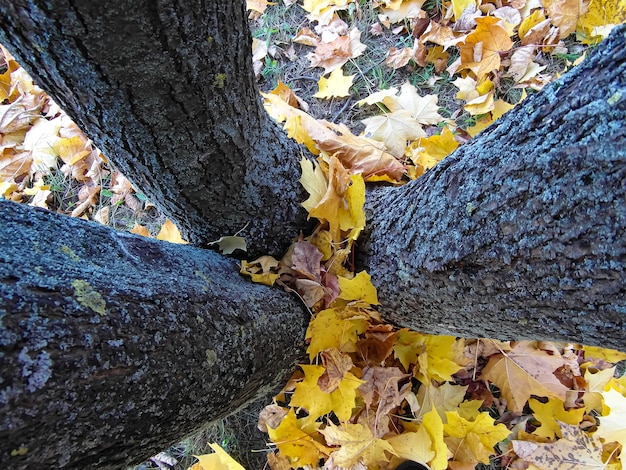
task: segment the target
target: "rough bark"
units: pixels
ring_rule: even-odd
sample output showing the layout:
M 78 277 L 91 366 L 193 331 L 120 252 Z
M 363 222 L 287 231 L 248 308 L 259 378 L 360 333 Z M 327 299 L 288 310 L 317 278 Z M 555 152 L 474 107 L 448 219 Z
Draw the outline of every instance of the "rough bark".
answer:
M 0 5 L 0 40 L 48 93 L 62 106 L 124 174 L 128 176 L 167 216 L 176 221 L 186 238 L 198 246 L 238 232 L 247 239 L 252 254 L 280 254 L 306 224 L 306 214 L 299 204 L 305 198 L 299 185 L 298 148 L 266 114 L 261 104 L 254 79 L 251 56 L 251 41 L 243 1 L 107 0 L 1 0 Z
M 368 198 L 368 238 L 363 262 L 379 292 L 384 317 L 397 324 L 432 333 L 507 339 L 534 338 L 579 342 L 626 350 L 626 236 L 626 127 L 626 27 L 620 27 L 582 64 L 561 79 L 530 98 L 418 180 L 398 189 L 385 189 Z
M 246 403 L 283 384 L 303 356 L 303 340 L 309 314 L 299 301 L 279 290 L 248 282 L 238 275 L 236 263 L 210 251 L 143 238 L 87 222 L 0 200 L 0 238 L 3 242 L 0 257 L 0 434 L 0 467 L 8 469 L 77 468 L 119 469 L 153 455 L 198 427 L 235 411 Z

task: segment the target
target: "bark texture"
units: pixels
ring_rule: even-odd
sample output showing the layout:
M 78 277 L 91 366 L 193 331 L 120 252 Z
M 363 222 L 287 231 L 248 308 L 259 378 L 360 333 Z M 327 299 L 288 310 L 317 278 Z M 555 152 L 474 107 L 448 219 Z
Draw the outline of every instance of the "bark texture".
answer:
M 0 40 L 48 93 L 62 106 L 124 174 L 152 200 L 167 216 L 176 221 L 187 240 L 198 246 L 240 231 L 247 240 L 251 254 L 280 254 L 306 224 L 306 214 L 299 204 L 305 198 L 299 183 L 298 146 L 268 117 L 261 104 L 252 69 L 251 40 L 243 1 L 169 0 L 0 0 Z
M 230 414 L 250 401 L 282 386 L 304 354 L 303 340 L 309 314 L 297 300 L 281 291 L 249 282 L 238 275 L 236 263 L 210 251 L 143 238 L 87 222 L 0 200 L 0 241 L 0 299 L 0 467 L 14 470 L 39 468 L 118 469 L 155 454 L 206 423 Z
M 501 339 L 540 338 L 584 343 L 626 350 L 626 49 L 626 27 L 620 27 L 581 65 L 510 112 L 423 177 L 401 188 L 377 191 L 368 198 L 368 235 L 363 261 L 380 293 L 382 315 L 392 322 L 426 332 Z

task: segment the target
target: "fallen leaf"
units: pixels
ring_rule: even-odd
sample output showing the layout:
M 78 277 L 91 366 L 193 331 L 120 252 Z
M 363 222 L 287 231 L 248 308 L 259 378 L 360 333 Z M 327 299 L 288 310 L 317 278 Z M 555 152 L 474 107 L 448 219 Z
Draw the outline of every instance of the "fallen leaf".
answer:
M 478 414 L 474 420 L 470 421 L 462 417 L 455 411 L 448 411 L 446 415 L 447 422 L 444 426 L 445 441 L 453 455 L 452 460 L 457 462 L 480 463 L 489 464 L 490 456 L 495 453 L 494 446 L 509 436 L 510 432 L 504 424 L 495 424 L 494 419 L 486 412 Z
M 513 451 L 525 461 L 533 465 L 540 470 L 568 469 L 583 470 L 595 470 L 607 468 L 602 459 L 602 444 L 597 437 L 589 435 L 575 426 L 562 423 L 561 428 L 564 437 L 555 442 L 539 443 L 530 441 L 512 440 Z
M 188 469 L 190 470 L 245 470 L 243 466 L 242 466 L 236 461 L 217 444 L 215 443 L 210 443 L 209 445 L 214 451 L 215 453 L 196 456 L 194 455 L 199 461 Z
M 325 372 L 325 368 L 321 366 L 309 365 L 301 365 L 305 377 L 304 380 L 296 385 L 290 403 L 290 407 L 300 407 L 306 409 L 309 414 L 307 418 L 307 422 L 312 422 L 321 416 L 334 412 L 338 419 L 342 421 L 347 421 L 350 417 L 355 406 L 356 396 L 356 389 L 364 382 L 348 371 L 335 390 L 329 393 L 324 392 L 319 386 L 318 382 L 320 378 Z
M 327 456 L 330 451 L 321 443 L 316 440 L 309 434 L 301 429 L 300 422 L 296 417 L 294 410 L 290 408 L 287 414 L 282 420 L 277 428 L 268 427 L 268 433 L 270 438 L 279 450 L 282 455 L 288 458 L 292 466 L 296 467 L 309 465 L 315 467 L 318 463 L 321 457 Z
M 568 389 L 557 379 L 553 372 L 566 363 L 560 355 L 551 355 L 544 351 L 536 348 L 536 343 L 529 341 L 516 342 L 510 351 L 490 356 L 489 360 L 482 372 L 480 378 L 491 382 L 498 386 L 506 400 L 510 410 L 521 413 L 525 404 L 531 395 L 551 397 L 565 401 Z
M 179 230 L 176 226 L 171 220 L 167 219 L 162 226 L 159 232 L 156 237 L 159 240 L 170 242 L 170 243 L 187 244 L 186 240 L 183 240 Z
M 565 410 L 563 401 L 553 398 L 549 398 L 547 402 L 543 403 L 532 397 L 528 402 L 534 417 L 542 424 L 532 433 L 538 436 L 545 437 L 552 439 L 556 437 L 561 438 L 561 429 L 559 423 L 560 422 L 572 425 L 578 425 L 581 421 L 585 412 L 585 408 Z
M 465 41 L 459 45 L 461 56 L 461 64 L 462 68 L 467 68 L 473 71 L 479 79 L 488 73 L 500 69 L 501 62 L 500 53 L 512 49 L 513 43 L 504 28 L 497 23 L 501 20 L 489 16 L 476 18 L 477 26 L 476 30 L 465 38 Z
M 341 68 L 337 68 L 331 73 L 328 79 L 321 77 L 318 83 L 319 91 L 312 97 L 327 99 L 335 97 L 346 97 L 350 95 L 349 89 L 352 85 L 355 75 L 344 76 Z
M 373 468 L 388 461 L 391 455 L 395 455 L 395 451 L 392 445 L 384 440 L 374 437 L 370 429 L 364 425 L 345 423 L 338 427 L 331 423 L 325 428 L 320 431 L 324 436 L 329 446 L 341 446 L 331 454 L 333 461 L 337 466 L 349 468 L 356 465 L 360 462 L 368 468 Z
M 307 351 L 312 362 L 316 355 L 324 350 L 334 348 L 347 353 L 356 351 L 356 344 L 358 336 L 366 331 L 368 326 L 368 322 L 366 318 L 358 312 L 337 308 L 333 308 L 320 311 L 309 324 L 306 334 L 306 339 L 311 341 Z
M 383 142 L 388 150 L 397 157 L 401 157 L 404 153 L 408 141 L 412 141 L 421 137 L 427 137 L 421 125 L 412 115 L 410 111 L 402 109 L 397 111 L 379 116 L 370 117 L 362 120 L 366 127 L 364 131 L 364 136 Z

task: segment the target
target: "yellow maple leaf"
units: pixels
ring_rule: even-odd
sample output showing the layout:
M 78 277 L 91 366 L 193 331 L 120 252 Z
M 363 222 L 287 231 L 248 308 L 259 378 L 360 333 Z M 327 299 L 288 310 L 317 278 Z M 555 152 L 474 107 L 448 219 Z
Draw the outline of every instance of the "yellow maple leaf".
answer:
M 622 0 L 618 1 L 610 0 L 591 0 L 588 6 L 588 12 L 580 18 L 578 24 L 576 32 L 577 38 L 585 44 L 595 44 L 606 38 L 614 26 L 626 22 L 626 3 Z
M 303 381 L 295 385 L 295 390 L 291 398 L 290 406 L 295 407 L 301 407 L 307 410 L 310 415 L 306 418 L 307 422 L 313 422 L 319 417 L 327 414 L 332 411 L 342 421 L 347 421 L 350 417 L 355 404 L 356 396 L 356 389 L 364 382 L 348 371 L 343 378 L 336 389 L 329 393 L 322 391 L 318 384 L 318 380 L 326 370 L 323 366 L 307 365 L 301 365 L 305 377 Z
M 287 132 L 288 137 L 292 138 L 301 144 L 304 144 L 311 153 L 316 155 L 319 154 L 319 149 L 316 142 L 311 137 L 307 123 L 307 118 L 303 113 L 299 115 L 293 115 L 286 117 L 284 127 Z
M 188 470 L 245 470 L 244 467 L 235 460 L 216 443 L 210 443 L 209 445 L 214 451 L 214 453 L 201 455 L 197 456 L 193 455 L 198 459 L 197 463 L 191 466 Z
M 320 90 L 312 97 L 327 99 L 335 97 L 346 97 L 350 95 L 349 89 L 352 86 L 355 75 L 344 76 L 341 68 L 333 70 L 328 79 L 324 77 L 320 77 L 318 84 Z
M 355 275 L 351 280 L 343 277 L 338 278 L 340 290 L 339 298 L 351 302 L 359 302 L 371 305 L 379 305 L 376 289 L 371 282 L 371 276 L 365 271 L 361 271 Z
M 452 6 L 454 14 L 455 20 L 459 20 L 463 12 L 471 5 L 476 6 L 476 0 L 452 0 Z
M 317 162 L 312 161 L 302 157 L 300 163 L 302 171 L 301 177 L 299 181 L 304 188 L 309 194 L 309 198 L 301 204 L 309 213 L 312 209 L 318 205 L 328 190 L 328 183 L 323 171 Z
M 339 449 L 331 453 L 331 457 L 335 466 L 349 468 L 355 466 L 360 462 L 367 468 L 374 468 L 379 465 L 389 461 L 390 455 L 395 455 L 395 451 L 391 444 L 385 440 L 374 437 L 371 430 L 366 425 L 345 423 L 340 426 L 330 425 L 319 431 L 325 436 L 327 444 L 333 446 L 340 446 Z
M 470 34 L 466 37 L 464 42 L 459 44 L 459 48 L 461 53 L 461 68 L 468 68 L 474 72 L 479 79 L 491 71 L 499 70 L 501 64 L 500 53 L 511 49 L 513 44 L 505 28 L 498 24 L 500 19 L 490 16 L 480 17 L 475 19 L 477 26 L 474 32 Z
M 310 341 L 307 351 L 311 360 L 320 352 L 327 349 L 334 348 L 344 352 L 353 352 L 357 351 L 356 344 L 359 334 L 363 333 L 367 330 L 369 323 L 363 316 L 346 309 L 332 308 L 320 311 L 310 323 L 307 329 L 306 336 Z
M 589 346 L 585 345 L 581 347 L 585 353 L 585 357 L 593 357 L 593 358 L 606 360 L 607 362 L 616 363 L 623 360 L 626 360 L 626 353 L 619 351 L 611 349 L 607 349 L 595 346 Z
M 467 129 L 467 131 L 470 135 L 470 136 L 474 137 L 480 132 L 488 127 L 494 122 L 511 109 L 516 106 L 508 103 L 503 100 L 499 99 L 494 101 L 494 108 L 491 112 L 479 119 L 475 125 Z
M 146 237 L 150 237 L 150 234 L 147 228 L 135 222 L 135 224 L 133 227 L 130 231 L 131 233 L 139 235 Z
M 167 219 L 161 228 L 156 238 L 159 240 L 168 241 L 166 242 L 181 244 L 187 244 L 188 242 L 183 239 L 179 230 L 174 223 Z
M 406 154 L 413 162 L 417 168 L 415 176 L 421 176 L 427 170 L 435 166 L 440 161 L 455 150 L 459 146 L 459 142 L 456 141 L 452 132 L 449 128 L 445 127 L 440 134 L 420 139 L 412 143 L 407 147 Z
M 68 138 L 62 138 L 55 142 L 53 147 L 63 162 L 68 164 L 73 165 L 90 154 L 92 149 L 90 147 L 87 140 L 81 136 L 75 136 Z
M 446 382 L 438 386 L 434 385 L 431 381 L 420 386 L 417 395 L 417 401 L 422 405 L 416 417 L 419 418 L 434 409 L 439 413 L 440 417 L 445 418 L 445 411 L 451 411 L 458 407 L 463 400 L 468 386 L 462 386 Z
M 547 11 L 549 17 L 552 23 L 559 28 L 559 38 L 562 39 L 566 37 L 570 34 L 575 31 L 577 23 L 580 17 L 587 13 L 589 0 L 543 0 L 543 4 Z
M 345 236 L 350 239 L 356 239 L 365 225 L 365 214 L 363 208 L 365 200 L 365 186 L 362 176 L 358 174 L 350 175 L 335 156 L 330 157 L 327 191 L 317 205 L 309 210 L 309 215 L 328 222 L 330 235 L 335 242 L 342 242 Z
M 422 423 L 430 437 L 431 443 L 431 448 L 435 453 L 435 455 L 428 463 L 432 470 L 445 470 L 448 466 L 448 448 L 444 440 L 444 425 L 442 419 L 436 410 L 433 408 L 423 416 Z
M 432 448 L 433 443 L 429 434 L 424 425 L 421 425 L 416 432 L 404 432 L 398 435 L 393 436 L 386 439 L 388 443 L 392 446 L 397 456 L 403 459 L 419 462 L 428 462 L 435 457 L 435 452 Z
M 490 456 L 494 454 L 494 446 L 509 436 L 510 432 L 504 424 L 495 425 L 494 419 L 486 412 L 480 413 L 472 422 L 462 417 L 455 411 L 448 411 L 446 415 L 447 422 L 444 426 L 445 440 L 453 454 L 453 460 L 460 462 L 479 462 L 488 464 Z
M 452 375 L 460 370 L 461 366 L 454 361 L 455 351 L 459 346 L 455 337 L 449 336 L 429 335 L 403 329 L 397 333 L 397 338 L 393 348 L 395 357 L 399 359 L 405 369 L 409 371 L 409 365 L 416 364 L 415 376 L 424 384 L 431 380 L 446 381 L 452 380 Z
M 553 398 L 549 398 L 547 402 L 543 403 L 534 398 L 530 398 L 528 403 L 533 412 L 533 416 L 542 424 L 532 434 L 553 439 L 555 436 L 562 437 L 559 421 L 571 425 L 578 425 L 581 421 L 585 412 L 585 408 L 565 410 L 563 401 Z
M 546 20 L 543 9 L 536 9 L 522 21 L 518 28 L 518 35 L 521 40 L 525 40 L 524 39 L 531 29 Z M 527 44 L 524 41 L 523 44 Z
M 289 411 L 276 428 L 267 427 L 269 437 L 279 450 L 281 454 L 288 458 L 293 467 L 308 466 L 316 467 L 321 457 L 328 455 L 329 451 L 324 445 L 302 429 L 300 424 L 303 420 L 297 420 L 295 413 L 293 409 L 289 409 Z
M 498 386 L 506 399 L 510 410 L 516 412 L 522 412 L 524 405 L 531 395 L 553 397 L 565 401 L 567 389 L 552 372 L 566 363 L 559 354 L 552 354 L 537 348 L 537 342 L 521 341 L 516 343 L 510 351 L 491 355 L 487 364 L 483 370 L 480 378 L 488 380 Z

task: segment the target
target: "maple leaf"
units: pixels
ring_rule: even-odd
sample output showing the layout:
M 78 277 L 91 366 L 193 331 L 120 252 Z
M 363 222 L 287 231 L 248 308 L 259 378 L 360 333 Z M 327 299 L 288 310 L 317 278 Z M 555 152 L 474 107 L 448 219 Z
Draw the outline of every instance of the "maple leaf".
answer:
M 568 469 L 585 470 L 594 470 L 607 468 L 602 459 L 602 444 L 597 437 L 589 435 L 575 426 L 562 423 L 561 428 L 564 437 L 555 442 L 539 443 L 530 441 L 516 440 L 511 441 L 515 453 L 525 461 L 533 465 L 540 470 Z
M 340 426 L 330 425 L 320 431 L 325 437 L 327 444 L 333 446 L 340 446 L 340 448 L 331 454 L 334 464 L 340 467 L 344 467 L 349 468 L 361 462 L 368 468 L 373 468 L 378 465 L 389 461 L 389 455 L 395 455 L 395 451 L 392 445 L 383 439 L 375 438 L 369 428 L 361 424 L 353 424 L 347 423 Z
M 339 298 L 350 302 L 363 303 L 367 305 L 379 305 L 376 289 L 371 282 L 371 276 L 365 271 L 361 271 L 355 275 L 351 280 L 343 277 L 339 277 L 339 281 L 340 293 Z
M 390 23 L 398 23 L 407 19 L 415 18 L 420 16 L 422 12 L 422 7 L 426 0 L 393 0 L 380 2 L 384 5 L 381 11 L 382 15 L 386 16 Z
M 312 307 L 322 300 L 327 308 L 335 299 L 339 293 L 339 288 L 337 277 L 333 274 L 326 272 L 326 270 L 321 264 L 323 254 L 316 246 L 304 240 L 300 240 L 292 246 L 290 261 L 283 259 L 284 263 L 290 264 L 291 273 L 296 277 L 295 282 L 285 280 L 285 282 L 295 284 L 296 289 L 301 296 L 308 307 Z
M 329 171 L 327 191 L 317 205 L 309 211 L 309 215 L 328 222 L 329 230 L 333 240 L 338 243 L 342 241 L 344 237 L 342 233 L 348 232 L 346 236 L 349 239 L 356 239 L 365 225 L 365 214 L 363 208 L 365 200 L 365 186 L 362 176 L 358 174 L 350 175 L 337 158 L 330 156 Z
M 171 243 L 186 244 L 187 242 L 183 240 L 179 230 L 174 223 L 167 219 L 162 226 L 156 238 L 159 240 L 167 241 Z
M 194 455 L 199 461 L 193 465 L 187 470 L 245 470 L 243 466 L 242 466 L 236 461 L 216 443 L 209 443 L 209 445 L 214 451 L 215 453 L 196 456 Z
M 406 81 L 400 88 L 400 92 L 396 97 L 396 94 L 390 95 L 382 95 L 381 101 L 391 112 L 406 110 L 410 112 L 412 117 L 422 125 L 433 125 L 440 122 L 444 119 L 438 112 L 439 108 L 437 95 L 430 95 L 420 96 L 415 86 Z
M 270 286 L 279 278 L 278 269 L 279 265 L 279 261 L 272 257 L 265 255 L 251 262 L 244 260 L 241 263 L 240 273 L 251 277 L 252 281 Z
M 416 462 L 420 462 L 427 463 L 435 457 L 435 452 L 432 448 L 432 441 L 425 426 L 421 425 L 417 431 L 410 432 L 406 432 L 387 438 L 386 441 L 393 447 L 395 454 L 400 458 Z
M 42 118 L 35 120 L 26 134 L 22 145 L 23 149 L 29 152 L 35 167 L 41 170 L 56 167 L 56 155 L 54 148 L 55 143 L 59 140 L 58 133 L 62 122 L 58 119 L 49 120 Z
M 614 26 L 626 22 L 626 6 L 623 2 L 617 2 L 610 0 L 591 0 L 588 5 L 588 12 L 580 18 L 577 30 L 577 39 L 586 44 L 595 44 L 606 38 Z
M 621 361 L 626 360 L 626 352 L 616 351 L 618 350 L 607 349 L 595 346 L 589 346 L 585 345 L 581 347 L 585 354 L 585 358 L 591 358 L 602 359 L 612 363 L 616 363 Z
M 454 361 L 455 351 L 459 346 L 456 339 L 451 336 L 429 335 L 423 334 L 406 329 L 402 329 L 397 334 L 397 340 L 394 346 L 394 353 L 406 370 L 409 370 L 409 364 L 416 364 L 416 376 L 422 383 L 426 383 L 432 379 L 442 381 L 452 380 L 452 375 L 462 367 Z
M 479 79 L 488 73 L 495 70 L 499 70 L 501 64 L 500 53 L 512 49 L 513 43 L 506 31 L 503 27 L 498 24 L 500 20 L 497 18 L 488 16 L 476 18 L 477 27 L 475 31 L 467 36 L 464 42 L 459 45 L 462 67 L 471 69 Z
M 272 94 L 263 94 L 266 109 L 271 116 L 279 122 L 286 121 L 285 128 L 290 136 L 294 138 L 300 143 L 304 143 L 312 153 L 319 154 L 320 150 L 326 153 L 326 161 L 333 155 L 352 173 L 361 173 L 366 180 L 385 180 L 391 182 L 399 181 L 404 173 L 404 167 L 394 156 L 384 150 L 384 144 L 371 139 L 354 136 L 346 126 L 316 120 L 306 113 L 289 105 L 277 96 Z
M 302 157 L 300 162 L 302 173 L 299 181 L 304 188 L 309 194 L 309 198 L 301 204 L 310 214 L 312 209 L 318 205 L 328 190 L 328 183 L 323 171 L 317 162 L 312 161 Z
M 310 67 L 324 67 L 324 76 L 336 69 L 340 68 L 351 59 L 359 56 L 368 48 L 360 42 L 361 31 L 357 28 L 354 28 L 350 31 L 348 36 L 341 36 L 329 42 L 323 42 L 316 46 L 315 51 L 307 55 L 310 61 Z
M 480 413 L 471 421 L 460 416 L 458 412 L 454 411 L 448 411 L 446 415 L 447 422 L 444 426 L 444 432 L 446 436 L 445 441 L 452 452 L 454 461 L 461 462 L 476 463 L 480 462 L 488 465 L 490 456 L 494 453 L 494 446 L 509 436 L 510 432 L 504 424 L 495 425 L 494 419 L 486 412 Z
M 334 348 L 344 352 L 355 352 L 358 335 L 363 333 L 367 330 L 368 324 L 368 320 L 361 314 L 354 311 L 336 308 L 331 308 L 319 312 L 309 324 L 306 334 L 306 339 L 311 341 L 307 349 L 311 362 L 318 353 L 326 349 Z
M 538 436 L 554 439 L 556 437 L 562 437 L 559 422 L 561 422 L 572 425 L 578 425 L 581 421 L 585 412 L 585 408 L 566 410 L 562 401 L 552 398 L 548 399 L 548 402 L 543 403 L 533 398 L 528 400 L 529 407 L 533 410 L 533 416 L 542 424 L 532 433 Z
M 311 135 L 315 140 L 319 149 L 328 154 L 334 156 L 341 161 L 342 165 L 352 173 L 360 173 L 366 181 L 381 181 L 396 182 L 400 181 L 404 174 L 404 166 L 390 153 L 386 151 L 383 143 L 361 136 L 356 136 L 343 124 L 336 124 L 324 122 L 328 129 L 334 132 L 327 136 L 319 135 L 313 131 Z
M 518 83 L 526 83 L 548 66 L 541 66 L 532 60 L 534 59 L 536 52 L 533 46 L 519 47 L 511 56 L 511 64 L 505 76 L 510 76 Z
M 321 366 L 309 365 L 300 365 L 304 373 L 304 380 L 296 385 L 290 403 L 291 407 L 301 407 L 307 410 L 309 414 L 307 418 L 307 422 L 313 422 L 319 417 L 327 414 L 332 411 L 342 421 L 347 421 L 350 417 L 355 404 L 356 396 L 356 390 L 364 382 L 349 372 L 348 371 L 338 385 L 336 389 L 329 393 L 323 391 L 318 384 L 319 379 L 325 373 L 325 368 Z
M 464 11 L 471 5 L 475 7 L 475 0 L 452 0 L 452 7 L 454 14 L 455 20 L 459 20 Z
M 421 418 L 428 412 L 435 409 L 442 419 L 445 417 L 445 412 L 455 410 L 464 399 L 468 386 L 462 386 L 453 384 L 449 382 L 445 382 L 438 386 L 430 382 L 420 386 L 417 395 L 417 399 L 421 406 L 416 418 Z
M 535 342 L 527 341 L 516 342 L 511 351 L 492 355 L 479 378 L 490 381 L 499 387 L 508 404 L 509 410 L 521 413 L 526 402 L 531 395 L 553 397 L 565 401 L 568 388 L 562 384 L 553 372 L 566 363 L 560 355 L 552 355 L 537 348 Z
M 626 424 L 623 417 L 626 416 L 626 398 L 620 393 L 613 389 L 601 393 L 603 394 L 604 404 L 608 409 L 600 418 L 600 424 L 594 436 L 604 439 L 605 443 L 615 441 L 624 446 L 626 445 Z
M 294 409 L 290 409 L 277 428 L 268 427 L 267 430 L 270 438 L 284 456 L 287 457 L 294 468 L 310 465 L 316 467 L 321 457 L 327 456 L 330 451 L 326 446 L 316 440 L 308 433 L 303 430 L 300 425 L 303 420 L 297 420 Z
M 364 133 L 365 136 L 385 143 L 386 148 L 395 156 L 400 157 L 404 154 L 405 149 L 407 145 L 407 141 L 411 141 L 421 137 L 427 137 L 420 123 L 413 117 L 411 112 L 403 109 L 397 111 L 380 116 L 376 116 L 361 120 L 366 126 Z
M 440 161 L 455 150 L 460 144 L 455 139 L 454 134 L 445 126 L 440 135 L 435 135 L 417 140 L 409 145 L 406 150 L 406 155 L 410 157 L 414 164 L 418 167 L 416 172 L 415 177 L 421 176 L 427 170 L 435 166 Z
M 312 97 L 328 99 L 335 97 L 346 97 L 350 95 L 349 89 L 352 86 L 355 75 L 344 76 L 341 67 L 331 72 L 329 78 L 321 77 L 318 83 L 319 91 Z
M 43 101 L 39 99 L 34 100 L 32 95 L 20 95 L 17 99 L 9 104 L 4 105 L 0 105 L 0 133 L 7 134 L 15 132 L 20 130 L 29 128 L 32 122 L 39 118 Z M 30 97 L 31 99 L 25 98 Z
M 423 416 L 422 423 L 430 438 L 431 442 L 431 449 L 434 451 L 435 455 L 428 463 L 432 470 L 445 470 L 448 466 L 448 448 L 444 440 L 444 425 L 442 419 L 434 408 Z
M 342 353 L 336 349 L 328 349 L 320 353 L 320 357 L 322 361 L 322 365 L 325 369 L 325 370 L 318 380 L 318 385 L 323 392 L 330 393 L 336 390 L 345 376 L 353 367 L 352 359 L 347 355 Z
M 559 38 L 562 39 L 566 37 L 570 34 L 575 31 L 578 19 L 588 11 L 589 0 L 543 0 L 543 4 L 547 11 L 552 23 L 559 28 Z

